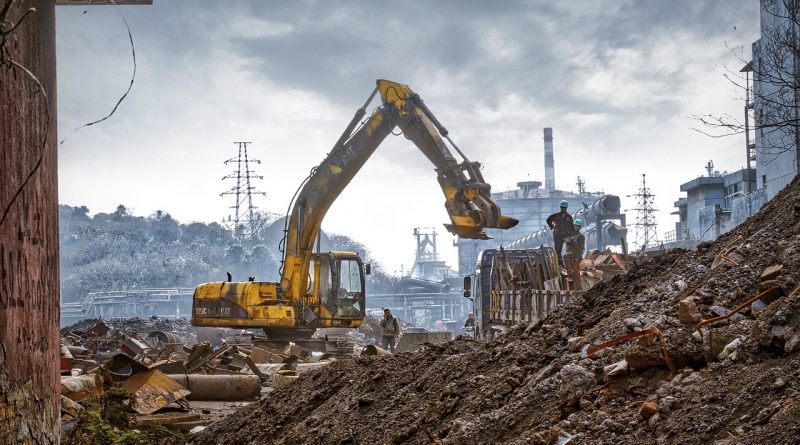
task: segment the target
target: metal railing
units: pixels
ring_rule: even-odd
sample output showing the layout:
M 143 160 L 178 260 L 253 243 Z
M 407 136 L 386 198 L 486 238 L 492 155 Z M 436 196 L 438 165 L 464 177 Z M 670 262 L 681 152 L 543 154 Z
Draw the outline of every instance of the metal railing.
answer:
M 178 303 L 191 298 L 194 288 L 154 288 L 156 289 L 145 289 L 110 291 L 91 292 L 87 294 L 79 302 L 61 303 L 61 309 L 62 317 L 97 316 L 99 306 L 124 306 L 130 309 L 131 314 L 138 314 L 140 305 L 152 305 L 162 303 Z

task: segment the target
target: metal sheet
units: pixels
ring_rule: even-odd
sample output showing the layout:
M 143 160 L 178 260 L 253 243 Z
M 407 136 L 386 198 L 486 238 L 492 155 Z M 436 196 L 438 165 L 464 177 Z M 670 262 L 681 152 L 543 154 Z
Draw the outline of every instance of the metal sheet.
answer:
M 137 413 L 144 414 L 151 414 L 168 405 L 173 402 L 186 398 L 191 393 L 186 388 L 157 369 L 153 369 L 146 372 L 136 374 L 122 382 L 122 386 L 132 394 L 132 401 L 131 406 Z

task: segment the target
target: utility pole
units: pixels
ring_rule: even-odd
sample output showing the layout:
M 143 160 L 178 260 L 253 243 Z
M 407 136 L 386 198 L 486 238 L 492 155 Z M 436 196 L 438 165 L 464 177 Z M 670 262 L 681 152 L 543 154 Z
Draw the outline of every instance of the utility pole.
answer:
M 636 194 L 627 196 L 637 198 L 637 207 L 633 209 L 637 211 L 636 225 L 636 238 L 637 248 L 642 250 L 658 245 L 658 240 L 656 230 L 657 224 L 655 216 L 656 209 L 653 207 L 655 195 L 651 193 L 649 188 L 646 184 L 646 179 L 645 174 L 642 174 L 642 182 L 641 187 Z
M 234 209 L 234 215 L 232 219 L 228 215 L 228 223 L 232 226 L 235 239 L 240 242 L 255 236 L 255 225 L 254 210 L 258 208 L 253 205 L 252 198 L 253 194 L 267 196 L 265 192 L 258 192 L 252 184 L 253 179 L 263 180 L 263 176 L 256 175 L 250 167 L 250 163 L 260 164 L 260 160 L 248 158 L 247 146 L 253 142 L 238 141 L 233 143 L 238 146 L 238 156 L 225 161 L 224 165 L 235 164 L 235 171 L 223 177 L 222 180 L 235 180 L 235 184 L 228 190 L 220 194 L 221 197 L 227 195 L 234 196 L 234 204 L 229 208 Z M 246 205 L 246 209 L 242 208 Z

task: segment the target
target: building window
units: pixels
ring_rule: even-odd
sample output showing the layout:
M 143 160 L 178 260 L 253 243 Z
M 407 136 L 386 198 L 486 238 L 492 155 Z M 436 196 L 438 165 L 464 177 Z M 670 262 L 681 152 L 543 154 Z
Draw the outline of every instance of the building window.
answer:
M 762 187 L 766 187 L 766 181 L 767 183 L 766 176 L 766 175 L 762 175 Z

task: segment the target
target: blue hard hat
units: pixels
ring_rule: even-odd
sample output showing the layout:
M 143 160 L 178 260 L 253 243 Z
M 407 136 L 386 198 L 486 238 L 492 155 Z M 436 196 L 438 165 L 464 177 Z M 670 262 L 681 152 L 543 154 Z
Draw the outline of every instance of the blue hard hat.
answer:
M 566 200 L 562 200 L 560 203 L 560 207 L 565 208 L 569 207 L 568 206 L 568 202 Z
M 581 226 L 581 228 L 584 224 L 583 220 L 578 218 L 574 220 L 574 225 Z

